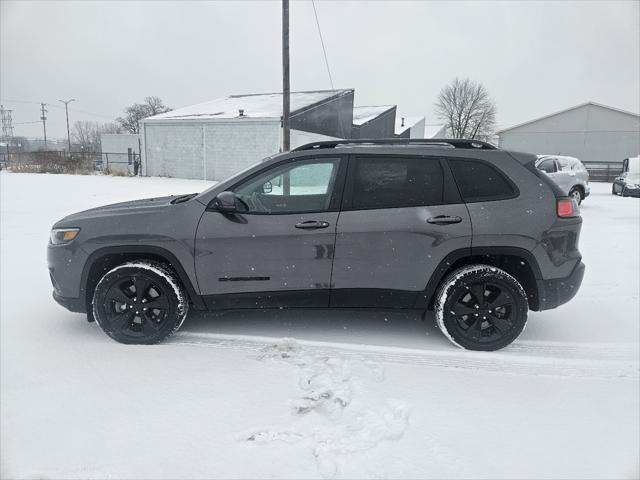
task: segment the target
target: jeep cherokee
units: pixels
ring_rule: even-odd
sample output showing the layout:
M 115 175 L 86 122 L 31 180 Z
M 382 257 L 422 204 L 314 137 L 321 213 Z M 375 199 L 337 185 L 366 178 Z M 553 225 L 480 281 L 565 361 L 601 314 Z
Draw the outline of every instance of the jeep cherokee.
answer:
M 569 198 L 536 165 L 535 155 L 505 151 L 476 140 L 390 140 L 318 141 L 269 158 L 199 194 L 139 200 L 100 207 L 71 215 L 54 224 L 48 247 L 48 265 L 56 301 L 71 311 L 87 313 L 110 337 L 122 343 L 151 344 L 164 340 L 181 326 L 189 310 L 296 308 L 394 308 L 434 310 L 438 327 L 458 347 L 475 350 L 497 350 L 513 342 L 524 329 L 529 309 L 537 311 L 554 308 L 570 300 L 579 288 L 585 271 L 577 245 L 582 222 L 575 199 Z

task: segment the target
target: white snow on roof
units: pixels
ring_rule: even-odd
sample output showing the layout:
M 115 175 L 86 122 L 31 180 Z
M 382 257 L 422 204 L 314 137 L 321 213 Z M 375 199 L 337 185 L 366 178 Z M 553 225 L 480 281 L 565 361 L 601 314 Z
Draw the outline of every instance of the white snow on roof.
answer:
M 444 136 L 444 132 L 442 131 L 445 127 L 445 125 L 440 124 L 438 125 L 425 125 L 424 138 L 436 138 L 440 136 Z
M 413 127 L 421 121 L 423 121 L 425 117 L 403 117 L 396 114 L 395 129 L 395 134 L 400 135 L 408 129 Z
M 251 118 L 279 118 L 282 114 L 282 93 L 269 93 L 265 94 L 233 95 L 194 105 L 181 108 L 165 113 L 156 115 L 149 118 L 154 120 L 159 119 L 200 119 L 223 118 L 236 118 L 240 116 L 239 111 L 243 110 L 244 116 Z M 291 92 L 290 99 L 291 113 L 332 97 L 349 93 L 352 90 L 327 90 L 325 91 Z
M 390 109 L 394 108 L 394 105 L 381 105 L 377 106 L 353 106 L 353 125 L 362 125 L 374 119 Z

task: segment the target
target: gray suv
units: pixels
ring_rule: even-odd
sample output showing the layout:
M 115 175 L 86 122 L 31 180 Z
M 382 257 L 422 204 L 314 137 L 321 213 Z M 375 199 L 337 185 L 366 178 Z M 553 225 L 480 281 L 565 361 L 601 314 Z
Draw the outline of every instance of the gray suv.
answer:
M 570 300 L 580 287 L 584 270 L 577 244 L 582 222 L 575 199 L 568 198 L 547 176 L 535 168 L 535 155 L 504 151 L 482 142 L 466 140 L 396 140 L 320 141 L 270 158 L 201 193 L 134 201 L 101 207 L 67 216 L 53 226 L 48 251 L 48 266 L 56 300 L 71 311 L 87 313 L 112 338 L 122 343 L 149 344 L 160 342 L 179 328 L 190 310 L 294 308 L 367 308 L 435 310 L 438 327 L 456 346 L 476 350 L 495 350 L 510 344 L 523 331 L 529 309 L 537 311 L 554 308 Z

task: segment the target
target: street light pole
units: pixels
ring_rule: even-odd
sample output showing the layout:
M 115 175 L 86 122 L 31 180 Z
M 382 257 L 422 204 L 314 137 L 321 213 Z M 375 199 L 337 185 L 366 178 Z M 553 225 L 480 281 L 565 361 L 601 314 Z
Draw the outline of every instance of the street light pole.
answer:
M 69 123 L 68 108 L 68 104 L 76 100 L 74 99 L 70 99 L 68 100 L 58 100 L 61 102 L 65 104 L 66 120 L 67 129 L 68 141 L 68 151 L 70 154 L 71 150 L 70 135 Z

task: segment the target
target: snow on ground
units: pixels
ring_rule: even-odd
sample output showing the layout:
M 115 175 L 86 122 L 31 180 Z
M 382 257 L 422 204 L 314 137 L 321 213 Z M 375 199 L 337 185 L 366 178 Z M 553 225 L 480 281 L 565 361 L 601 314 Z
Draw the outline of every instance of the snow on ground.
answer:
M 640 201 L 610 196 L 610 184 L 592 184 L 592 194 L 583 205 L 584 224 L 580 243 L 587 269 L 582 289 L 571 303 L 553 311 L 532 313 L 526 331 L 514 346 L 495 353 L 464 352 L 452 346 L 435 328 L 432 314 L 423 322 L 416 313 L 372 311 L 284 311 L 192 315 L 169 343 L 151 347 L 125 346 L 113 342 L 81 315 L 67 312 L 52 301 L 45 256 L 49 227 L 59 218 L 74 211 L 123 200 L 202 190 L 209 183 L 177 179 L 15 174 L 1 172 L 0 177 L 1 202 L 0 353 L 1 410 L 0 477 L 5 478 L 443 478 L 636 478 L 639 474 L 639 237 Z

